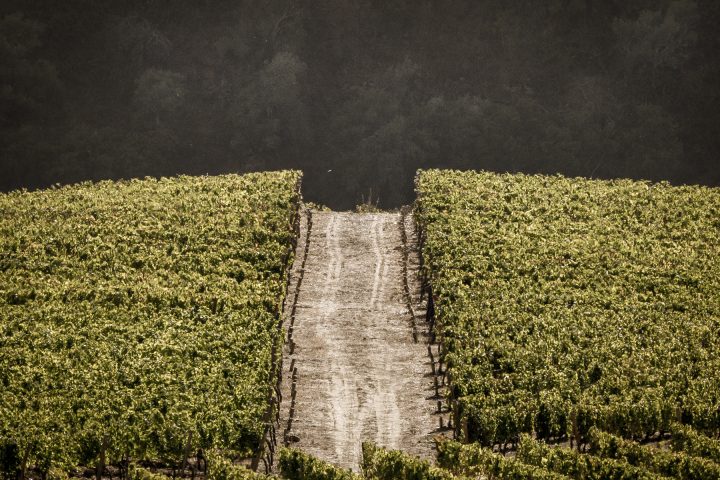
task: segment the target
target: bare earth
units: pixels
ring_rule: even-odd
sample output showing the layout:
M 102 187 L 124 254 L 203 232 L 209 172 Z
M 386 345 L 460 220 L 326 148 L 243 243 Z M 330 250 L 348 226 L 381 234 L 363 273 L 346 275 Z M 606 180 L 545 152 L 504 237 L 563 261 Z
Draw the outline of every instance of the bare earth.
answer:
M 361 457 L 361 441 L 374 441 L 380 445 L 428 458 L 434 458 L 433 436 L 440 433 L 432 371 L 428 354 L 428 337 L 424 320 L 425 310 L 419 299 L 420 287 L 417 276 L 418 256 L 411 216 L 403 223 L 400 213 L 367 214 L 312 211 L 311 216 L 309 242 L 306 247 L 308 222 L 304 222 L 291 277 L 288 298 L 285 323 L 287 334 L 283 363 L 281 418 L 278 441 L 303 450 L 333 464 L 358 470 Z M 403 267 L 405 261 L 401 228 L 408 236 L 408 275 L 409 295 L 405 293 Z M 417 318 L 411 318 L 408 299 Z

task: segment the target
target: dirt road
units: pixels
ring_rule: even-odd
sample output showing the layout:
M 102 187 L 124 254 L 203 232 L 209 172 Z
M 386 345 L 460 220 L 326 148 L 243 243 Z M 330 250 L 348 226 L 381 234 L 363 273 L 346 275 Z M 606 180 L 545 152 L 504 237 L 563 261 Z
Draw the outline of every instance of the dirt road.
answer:
M 432 437 L 439 432 L 434 385 L 428 350 L 424 306 L 419 302 L 420 287 L 417 277 L 418 257 L 411 217 L 395 213 L 369 214 L 313 211 L 302 229 L 301 238 L 291 278 L 291 291 L 298 286 L 295 303 L 287 313 L 285 322 L 288 333 L 284 355 L 283 401 L 281 407 L 280 438 L 289 444 L 337 465 L 357 469 L 361 458 L 361 441 L 374 441 L 383 446 L 430 458 L 434 457 Z M 408 237 L 406 251 L 403 242 L 403 227 Z M 416 319 L 412 318 L 409 306 L 413 308 Z M 409 296 L 404 288 L 408 278 Z M 407 278 L 402 266 L 407 265 Z

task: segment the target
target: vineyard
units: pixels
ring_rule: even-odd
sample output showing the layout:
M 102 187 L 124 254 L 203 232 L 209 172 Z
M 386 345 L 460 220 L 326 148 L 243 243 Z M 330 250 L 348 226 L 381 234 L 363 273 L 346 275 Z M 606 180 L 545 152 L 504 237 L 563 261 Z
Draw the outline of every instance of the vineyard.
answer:
M 154 475 L 142 469 L 142 462 L 164 465 L 174 471 L 185 469 L 199 450 L 217 449 L 235 457 L 252 457 L 263 436 L 277 373 L 276 352 L 283 341 L 279 324 L 289 266 L 292 262 L 300 197 L 298 172 L 271 173 L 85 184 L 34 192 L 17 191 L 0 196 L 0 412 L 0 469 L 5 477 L 61 478 L 67 474 L 83 474 L 79 467 L 95 467 L 97 476 L 116 475 L 150 479 Z
M 409 209 L 394 213 L 316 212 L 301 207 L 300 172 L 103 182 L 0 196 L 0 478 L 58 480 L 76 476 L 129 480 L 166 480 L 182 477 L 228 480 L 283 478 L 292 480 L 611 479 L 720 479 L 720 190 L 623 180 L 607 181 L 538 176 L 431 170 L 418 172 L 414 221 Z
M 670 478 L 693 480 L 710 480 L 720 478 L 720 466 L 706 456 L 694 456 L 697 452 L 680 448 L 679 444 L 665 445 L 643 445 L 594 429 L 589 432 L 588 451 L 583 453 L 571 448 L 550 445 L 523 433 L 520 437 L 518 447 L 513 456 L 507 456 L 475 443 L 465 444 L 451 440 L 437 438 L 438 459 L 436 465 L 398 450 L 389 450 L 368 442 L 362 444 L 361 472 L 357 473 L 335 466 L 297 449 L 284 448 L 279 452 L 278 471 L 282 478 L 293 480 L 460 480 L 478 479 L 499 480 L 566 480 L 571 479 L 594 480 L 659 480 Z M 223 460 L 212 460 L 213 467 L 208 470 L 208 480 L 254 480 L 278 478 L 254 473 Z M 169 480 L 166 476 L 149 477 L 147 473 L 145 477 L 138 477 L 131 480 Z M 701 443 L 717 448 L 720 442 L 705 437 Z M 688 428 L 676 424 L 673 428 L 682 429 Z
M 677 422 L 702 439 L 720 437 L 720 197 L 716 189 L 627 181 L 599 181 L 553 177 L 446 171 L 425 171 L 418 173 L 416 215 L 423 231 L 421 240 L 427 288 L 431 291 L 435 331 L 441 342 L 448 407 L 453 413 L 456 438 L 505 452 L 511 450 L 527 451 L 529 441 L 566 442 L 578 449 L 588 449 L 594 428 L 634 441 L 664 440 Z

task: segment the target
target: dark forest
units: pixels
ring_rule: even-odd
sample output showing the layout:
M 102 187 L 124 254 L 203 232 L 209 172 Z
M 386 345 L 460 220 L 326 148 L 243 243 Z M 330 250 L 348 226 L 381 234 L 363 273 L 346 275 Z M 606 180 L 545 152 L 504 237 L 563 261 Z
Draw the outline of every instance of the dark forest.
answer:
M 299 168 L 305 172 L 303 188 L 306 199 L 344 210 L 370 198 L 386 208 L 412 202 L 415 170 L 432 167 L 549 173 L 598 178 L 624 177 L 708 185 L 720 185 L 720 2 L 713 0 L 555 0 L 541 1 L 519 0 L 253 0 L 173 2 L 165 0 L 2 0 L 0 8 L 0 188 L 6 191 L 91 180 Z

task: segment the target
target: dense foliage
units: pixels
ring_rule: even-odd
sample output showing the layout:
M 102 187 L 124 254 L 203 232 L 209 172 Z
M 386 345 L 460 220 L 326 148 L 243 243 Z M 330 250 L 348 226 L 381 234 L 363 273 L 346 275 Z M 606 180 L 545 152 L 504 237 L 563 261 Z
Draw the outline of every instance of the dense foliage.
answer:
M 0 195 L 0 455 L 4 473 L 22 473 L 32 468 L 42 473 L 57 468 L 149 459 L 179 467 L 197 448 L 218 447 L 244 455 L 256 447 L 264 431 L 263 416 L 268 408 L 268 395 L 276 376 L 272 353 L 282 340 L 277 324 L 286 286 L 287 268 L 292 260 L 299 195 L 299 172 L 274 173 L 92 183 L 29 193 L 22 190 Z
M 676 423 L 671 426 L 672 437 L 671 440 L 671 447 L 673 451 L 685 453 L 689 455 L 708 459 L 720 465 L 720 440 L 716 439 L 712 439 L 699 433 L 688 427 Z
M 283 477 L 290 480 L 359 480 L 361 477 L 348 470 L 336 467 L 313 456 L 296 449 L 285 448 L 280 451 L 280 455 L 278 465 Z
M 675 418 L 713 437 L 720 433 L 720 294 L 720 190 L 702 187 L 678 187 L 625 180 L 597 181 L 551 177 L 448 171 L 423 171 L 418 175 L 416 213 L 423 232 L 424 269 L 434 297 L 437 328 L 450 381 L 450 395 L 458 434 L 485 445 L 517 443 L 520 433 L 532 433 L 542 439 L 570 438 L 581 444 L 592 426 L 630 438 L 644 438 L 669 429 Z
M 572 478 L 580 480 L 639 479 L 671 478 L 686 479 L 720 479 L 720 470 L 718 465 L 709 460 L 695 457 L 685 453 L 674 453 L 665 449 L 665 443 L 640 444 L 593 428 L 590 432 L 590 443 L 586 452 L 560 446 L 550 445 L 526 435 L 522 436 L 512 457 L 506 457 L 476 443 L 464 444 L 448 440 L 438 441 L 438 464 L 451 472 L 498 480 L 551 479 Z
M 222 452 L 215 450 L 210 450 L 205 453 L 205 458 L 207 462 L 206 480 L 260 480 L 270 478 L 269 476 L 259 473 L 254 472 L 242 466 L 234 464 L 233 462 L 224 456 Z M 155 479 L 146 479 L 149 480 L 157 480 Z M 147 480 L 145 479 L 137 479 L 140 480 Z
M 166 480 L 172 478 L 160 473 L 156 473 L 142 467 L 133 464 L 129 466 L 128 480 Z
M 565 479 L 590 480 L 658 480 L 666 478 L 720 480 L 720 466 L 707 459 L 698 458 L 684 452 L 673 452 L 666 450 L 666 441 L 641 444 L 592 428 L 589 434 L 590 440 L 586 451 L 559 445 L 552 445 L 527 435 L 522 435 L 513 454 L 507 456 L 476 443 L 465 444 L 442 437 L 435 438 L 438 451 L 436 466 L 425 460 L 394 450 L 389 450 L 368 442 L 363 444 L 362 475 L 356 475 L 328 464 L 298 450 L 286 449 L 281 452 L 280 468 L 283 478 L 298 480 L 347 480 L 364 478 L 374 480 L 444 480 L 478 478 L 493 480 L 561 480 Z
M 584 480 L 606 480 L 610 479 L 625 480 L 659 480 L 665 477 L 651 472 L 642 466 L 634 466 L 622 460 L 601 457 L 589 454 L 584 454 L 572 449 L 550 446 L 523 434 L 516 455 L 517 460 L 526 464 L 540 466 L 575 479 Z
M 457 477 L 450 472 L 441 468 L 433 466 L 430 462 L 412 456 L 397 450 L 387 450 L 367 441 L 362 446 L 363 455 L 362 468 L 364 478 L 375 480 L 447 480 L 460 479 L 466 477 Z
M 483 477 L 493 480 L 560 480 L 569 478 L 561 474 L 546 469 L 542 466 L 529 465 L 517 460 L 492 451 L 477 444 L 462 444 L 458 442 L 447 440 L 439 440 L 437 444 L 438 450 L 438 464 L 442 467 L 457 474 L 467 475 L 473 478 Z
M 681 479 L 720 479 L 720 465 L 706 459 L 698 458 L 683 452 L 670 452 L 661 448 L 657 445 L 642 445 L 596 429 L 591 429 L 590 436 L 589 452 L 603 457 L 624 460 L 632 465 L 641 466 L 664 476 Z
M 720 181 L 720 3 L 714 0 L 496 0 L 417 1 L 413 0 L 225 0 L 173 3 L 145 0 L 3 0 L 0 4 L 0 189 L 29 188 L 80 180 L 294 168 L 305 170 L 304 192 L 310 199 L 338 208 L 351 208 L 371 192 L 385 208 L 412 202 L 412 175 L 417 168 L 466 168 L 589 176 L 648 178 L 717 185 Z

